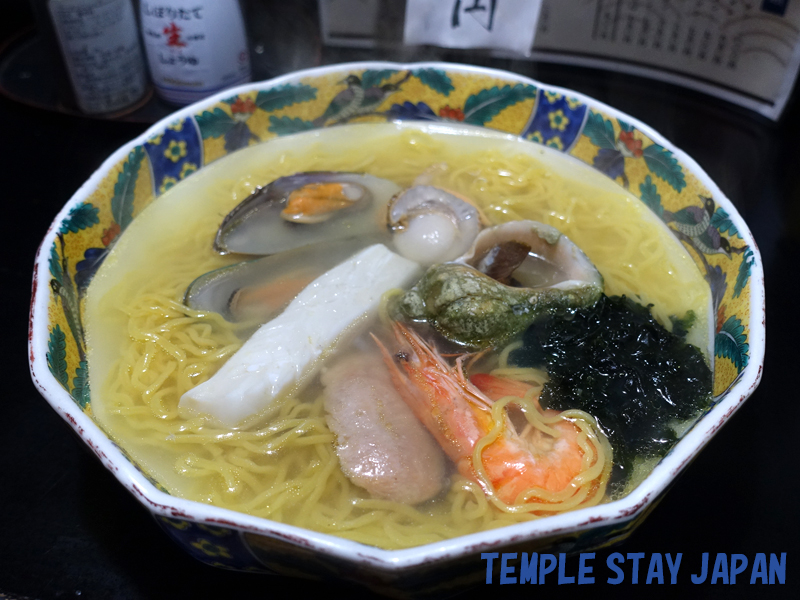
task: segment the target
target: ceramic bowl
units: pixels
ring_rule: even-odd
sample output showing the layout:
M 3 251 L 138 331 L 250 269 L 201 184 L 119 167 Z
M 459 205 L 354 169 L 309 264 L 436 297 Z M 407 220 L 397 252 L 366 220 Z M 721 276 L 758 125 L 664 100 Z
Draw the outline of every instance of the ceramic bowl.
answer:
M 591 98 L 505 72 L 452 64 L 356 63 L 314 69 L 232 89 L 175 112 L 114 153 L 77 192 L 58 215 L 42 243 L 36 261 L 30 327 L 30 367 L 38 390 L 130 492 L 153 513 L 158 524 L 193 556 L 209 564 L 234 569 L 352 580 L 394 594 L 421 593 L 481 580 L 486 576 L 480 552 L 517 548 L 527 551 L 577 552 L 598 548 L 624 538 L 639 524 L 671 482 L 755 388 L 760 379 L 764 348 L 764 293 L 762 264 L 752 236 L 728 199 L 694 161 L 646 125 Z M 415 120 L 457 122 L 502 131 L 557 150 L 587 163 L 633 193 L 672 228 L 677 228 L 675 213 L 699 215 L 707 219 L 708 244 L 686 242 L 698 267 L 710 283 L 716 320 L 714 363 L 713 405 L 632 494 L 612 503 L 412 549 L 389 551 L 171 496 L 134 464 L 93 421 L 80 309 L 81 294 L 103 256 L 143 208 L 169 188 L 219 158 L 244 147 L 292 133 L 337 124 L 336 116 L 324 117 L 334 97 L 351 85 L 375 89 L 388 82 L 392 91 L 351 121 Z M 722 252 L 723 239 L 734 252 Z

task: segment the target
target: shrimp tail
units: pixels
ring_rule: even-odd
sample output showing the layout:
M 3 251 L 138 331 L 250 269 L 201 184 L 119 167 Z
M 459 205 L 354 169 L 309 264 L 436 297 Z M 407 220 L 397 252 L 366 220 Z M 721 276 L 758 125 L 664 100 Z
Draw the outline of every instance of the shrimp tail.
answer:
M 530 385 L 521 381 L 500 377 L 485 373 L 478 373 L 470 376 L 470 381 L 482 392 L 493 401 L 509 396 L 524 398 L 530 389 Z

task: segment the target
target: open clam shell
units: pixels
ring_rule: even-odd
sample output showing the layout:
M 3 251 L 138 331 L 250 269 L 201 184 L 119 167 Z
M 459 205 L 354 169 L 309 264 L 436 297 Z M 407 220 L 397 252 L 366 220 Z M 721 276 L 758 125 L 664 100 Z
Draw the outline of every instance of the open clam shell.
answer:
M 516 287 L 566 289 L 590 286 L 602 291 L 604 281 L 594 265 L 578 246 L 554 227 L 535 221 L 521 220 L 506 223 L 485 229 L 478 234 L 470 250 L 456 261 L 473 267 L 499 281 Z
M 277 316 L 294 297 L 311 282 L 364 247 L 376 241 L 377 236 L 350 238 L 310 245 L 217 269 L 200 276 L 189 285 L 184 296 L 184 303 L 194 310 L 218 312 L 228 321 L 264 323 Z
M 393 239 L 396 250 L 405 257 L 425 265 L 450 261 L 462 255 L 469 248 L 482 226 L 480 213 L 477 208 L 467 201 L 444 189 L 428 185 L 414 185 L 391 199 L 388 211 L 388 226 L 394 232 Z
M 214 244 L 215 250 L 223 254 L 232 253 L 267 255 L 308 245 L 360 235 L 375 235 L 385 231 L 384 218 L 386 203 L 402 189 L 391 181 L 369 175 L 340 172 L 306 172 L 279 178 L 250 195 L 228 214 L 220 225 Z

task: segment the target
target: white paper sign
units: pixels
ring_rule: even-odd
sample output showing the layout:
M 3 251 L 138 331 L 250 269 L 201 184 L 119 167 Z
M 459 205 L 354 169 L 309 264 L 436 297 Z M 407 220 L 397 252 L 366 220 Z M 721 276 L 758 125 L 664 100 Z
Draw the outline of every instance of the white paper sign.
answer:
M 552 60 L 560 55 L 564 62 L 611 68 L 657 78 L 700 90 L 746 106 L 776 119 L 787 102 L 800 66 L 800 2 L 785 0 L 608 0 L 543 0 L 534 47 L 534 58 L 542 60 Z
M 542 0 L 407 0 L 404 36 L 404 43 L 408 45 L 426 44 L 452 48 L 482 48 L 504 50 L 524 55 L 530 54 Z

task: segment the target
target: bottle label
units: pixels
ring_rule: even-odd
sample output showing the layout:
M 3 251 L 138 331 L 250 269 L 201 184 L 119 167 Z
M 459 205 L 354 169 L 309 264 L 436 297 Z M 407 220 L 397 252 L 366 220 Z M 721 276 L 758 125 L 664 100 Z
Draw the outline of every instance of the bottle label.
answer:
M 143 59 L 138 37 L 134 11 L 130 0 L 51 0 L 49 8 L 62 50 L 78 104 L 85 113 L 93 114 L 110 112 L 124 108 L 142 98 L 146 90 L 146 79 Z
M 244 24 L 237 0 L 194 1 L 178 0 L 142 0 L 140 7 L 142 33 L 152 77 L 157 90 L 166 100 L 178 103 L 189 103 L 225 88 L 250 80 L 250 66 Z

